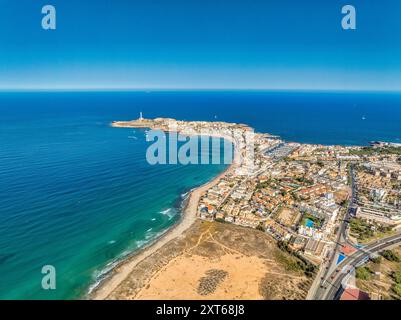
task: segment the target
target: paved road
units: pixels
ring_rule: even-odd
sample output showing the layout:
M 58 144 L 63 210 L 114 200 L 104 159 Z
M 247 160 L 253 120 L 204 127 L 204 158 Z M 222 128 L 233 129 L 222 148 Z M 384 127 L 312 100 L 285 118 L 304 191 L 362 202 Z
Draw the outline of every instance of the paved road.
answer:
M 317 299 L 326 300 L 333 300 L 339 297 L 342 288 L 342 284 L 347 278 L 349 276 L 350 270 L 361 265 L 369 259 L 370 255 L 397 246 L 401 244 L 401 234 L 398 234 L 379 240 L 371 244 L 366 247 L 359 250 L 342 261 L 335 271 L 330 274 L 329 280 L 326 281 L 325 287 L 328 287 L 324 291 L 320 296 L 316 296 Z
M 341 225 L 337 235 L 336 243 L 329 260 L 324 263 L 318 275 L 318 279 L 314 283 L 308 295 L 309 299 L 320 300 L 333 300 L 339 297 L 342 290 L 342 283 L 345 282 L 350 275 L 352 269 L 363 264 L 369 259 L 370 255 L 400 245 L 401 243 L 401 233 L 376 241 L 357 251 L 343 260 L 339 265 L 336 265 L 341 247 L 345 244 L 352 244 L 348 238 L 348 222 L 353 212 L 356 208 L 357 202 L 356 195 L 357 191 L 356 187 L 355 178 L 352 165 L 350 166 L 351 188 L 351 193 L 350 202 L 344 220 Z
M 350 241 L 348 239 L 348 222 L 350 218 L 350 213 L 354 210 L 356 202 L 356 187 L 353 167 L 351 164 L 349 173 L 351 180 L 351 194 L 348 207 L 346 211 L 344 219 L 337 234 L 336 242 L 329 260 L 323 263 L 315 281 L 314 282 L 308 294 L 308 298 L 315 300 L 320 300 L 325 293 L 324 285 L 328 280 L 330 275 L 334 272 L 336 268 L 336 264 L 342 248 L 344 244 L 350 244 Z

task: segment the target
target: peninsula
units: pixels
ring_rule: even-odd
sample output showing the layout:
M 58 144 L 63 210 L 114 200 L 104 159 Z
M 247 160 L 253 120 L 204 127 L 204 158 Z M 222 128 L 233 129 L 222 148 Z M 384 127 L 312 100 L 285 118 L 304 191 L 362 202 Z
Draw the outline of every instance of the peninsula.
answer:
M 169 118 L 144 119 L 142 115 L 138 120 L 113 122 L 112 126 L 118 128 L 147 128 L 189 136 L 212 136 L 226 139 L 234 145 L 234 159 L 228 169 L 208 183 L 192 191 L 180 221 L 156 241 L 116 267 L 111 274 L 89 297 L 95 299 L 206 299 L 272 299 L 291 298 L 295 299 L 320 298 L 319 292 L 327 289 L 327 279 L 342 259 L 357 252 L 359 243 L 372 241 L 395 234 L 401 224 L 400 188 L 401 184 L 401 150 L 396 146 L 354 147 L 317 145 L 288 142 L 270 134 L 256 133 L 248 125 L 222 122 L 194 121 L 181 121 Z M 187 273 L 188 267 L 195 272 Z

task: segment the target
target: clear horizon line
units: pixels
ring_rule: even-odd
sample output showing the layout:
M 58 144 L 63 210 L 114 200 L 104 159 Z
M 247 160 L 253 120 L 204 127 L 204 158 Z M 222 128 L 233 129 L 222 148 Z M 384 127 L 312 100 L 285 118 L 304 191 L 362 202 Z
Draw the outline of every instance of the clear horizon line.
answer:
M 41 87 L 33 88 L 0 88 L 0 92 L 70 92 L 85 91 L 89 92 L 104 91 L 146 91 L 197 91 L 269 91 L 273 92 L 284 91 L 290 91 L 299 92 L 303 91 L 316 92 L 367 92 L 378 93 L 382 92 L 391 93 L 401 93 L 401 89 L 398 90 L 394 89 L 364 89 L 332 88 L 206 88 L 195 87 L 193 88 L 171 87 L 172 88 L 158 87 L 141 88 L 139 87 L 63 87 L 57 88 L 47 87 L 39 88 Z

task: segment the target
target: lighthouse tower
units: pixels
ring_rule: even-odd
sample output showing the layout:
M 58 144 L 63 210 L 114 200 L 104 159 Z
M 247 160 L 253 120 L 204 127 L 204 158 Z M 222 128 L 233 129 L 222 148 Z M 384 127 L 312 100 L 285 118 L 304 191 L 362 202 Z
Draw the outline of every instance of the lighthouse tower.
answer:
M 142 121 L 144 119 L 143 116 L 142 112 L 140 112 L 140 115 L 138 120 Z

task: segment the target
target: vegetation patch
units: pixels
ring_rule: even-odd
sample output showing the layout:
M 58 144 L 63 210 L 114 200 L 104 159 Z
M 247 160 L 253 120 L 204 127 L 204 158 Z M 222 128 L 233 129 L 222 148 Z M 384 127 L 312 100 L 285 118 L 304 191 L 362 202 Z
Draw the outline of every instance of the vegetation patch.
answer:
M 401 284 L 401 271 L 396 271 L 392 273 L 392 277 L 393 279 L 396 283 L 397 284 Z
M 293 256 L 296 259 L 286 259 L 286 261 L 281 261 L 286 264 L 288 270 L 299 271 L 303 272 L 307 277 L 311 278 L 315 275 L 317 270 L 316 266 L 306 259 L 301 255 L 298 252 L 294 251 L 289 247 L 288 242 L 283 241 L 279 241 L 278 246 L 281 250 L 286 252 Z
M 382 260 L 382 257 L 378 256 L 376 257 L 370 258 L 370 261 L 372 261 L 372 263 L 376 264 L 380 264 Z
M 218 285 L 224 281 L 228 274 L 228 272 L 224 270 L 214 269 L 212 269 L 207 271 L 205 276 L 200 279 L 199 284 L 197 291 L 200 295 L 205 296 L 210 294 L 216 291 Z
M 360 268 L 356 268 L 356 277 L 357 279 L 366 280 L 370 280 L 372 275 L 372 271 L 367 267 L 358 267 Z
M 386 250 L 381 253 L 381 255 L 387 260 L 393 262 L 400 262 L 400 257 L 394 252 L 390 250 Z
M 392 299 L 401 299 L 401 262 L 394 261 L 400 256 L 401 258 L 401 247 L 398 247 L 391 250 L 383 251 L 380 256 L 371 259 L 365 266 L 366 267 L 357 268 L 357 280 L 356 284 L 358 288 L 369 293 L 373 299 L 381 299 L 385 300 Z
M 360 149 L 353 149 L 349 150 L 349 154 L 352 155 L 357 155 L 362 156 L 367 155 L 365 156 L 380 155 L 385 155 L 392 154 L 401 155 L 401 147 L 394 147 L 388 146 L 390 147 L 382 147 L 378 148 L 368 147 L 364 147 Z
M 397 296 L 400 300 L 401 296 L 401 285 L 400 283 L 396 283 L 398 284 L 393 285 L 392 290 Z
M 369 223 L 362 219 L 355 218 L 351 219 L 349 224 L 351 236 L 355 238 L 360 242 L 367 242 L 374 239 L 387 235 L 392 232 L 392 228 L 388 226 L 384 226 L 379 224 L 373 223 L 375 224 Z

